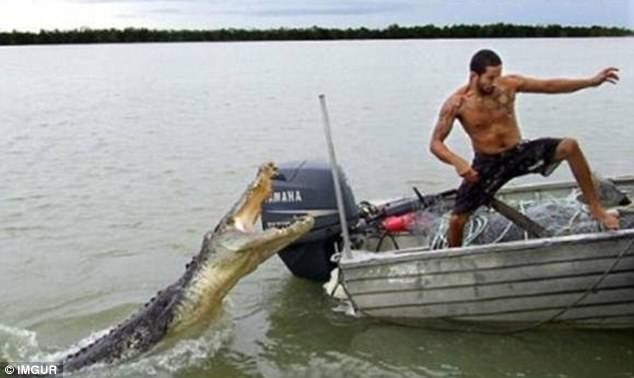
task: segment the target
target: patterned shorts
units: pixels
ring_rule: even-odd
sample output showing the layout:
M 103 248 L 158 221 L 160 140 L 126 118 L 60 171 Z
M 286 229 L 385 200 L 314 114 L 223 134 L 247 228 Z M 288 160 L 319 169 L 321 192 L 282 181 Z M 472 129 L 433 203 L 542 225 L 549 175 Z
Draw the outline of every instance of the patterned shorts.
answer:
M 464 180 L 458 189 L 453 214 L 469 213 L 475 210 L 480 206 L 488 204 L 493 195 L 505 184 L 513 178 L 531 173 L 539 173 L 547 177 L 561 163 L 554 160 L 556 148 L 562 140 L 555 138 L 543 138 L 530 141 L 523 141 L 508 150 L 498 154 L 482 154 L 476 152 L 471 167 L 478 172 L 480 180 L 475 183 L 470 183 Z

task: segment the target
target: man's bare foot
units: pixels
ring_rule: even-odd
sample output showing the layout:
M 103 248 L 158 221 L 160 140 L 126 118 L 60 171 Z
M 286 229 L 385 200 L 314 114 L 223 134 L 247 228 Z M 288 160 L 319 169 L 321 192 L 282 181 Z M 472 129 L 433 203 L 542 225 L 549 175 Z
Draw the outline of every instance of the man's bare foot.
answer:
M 618 230 L 620 227 L 619 220 L 618 216 L 608 212 L 605 209 L 601 208 L 597 209 L 591 211 L 592 217 L 598 220 L 606 229 L 611 230 Z

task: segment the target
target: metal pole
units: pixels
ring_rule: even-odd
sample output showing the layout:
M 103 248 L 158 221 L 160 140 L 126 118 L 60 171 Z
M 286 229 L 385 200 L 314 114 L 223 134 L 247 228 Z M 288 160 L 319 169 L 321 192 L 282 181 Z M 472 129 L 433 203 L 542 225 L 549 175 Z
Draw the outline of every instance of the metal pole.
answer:
M 322 93 L 319 97 L 321 105 L 323 123 L 328 151 L 336 198 L 340 222 L 342 229 L 344 248 L 344 255 L 350 260 L 352 256 L 351 253 L 349 233 L 345 211 L 339 179 L 339 175 L 337 173 L 337 164 L 333 142 L 331 133 L 330 122 L 327 110 L 325 97 Z

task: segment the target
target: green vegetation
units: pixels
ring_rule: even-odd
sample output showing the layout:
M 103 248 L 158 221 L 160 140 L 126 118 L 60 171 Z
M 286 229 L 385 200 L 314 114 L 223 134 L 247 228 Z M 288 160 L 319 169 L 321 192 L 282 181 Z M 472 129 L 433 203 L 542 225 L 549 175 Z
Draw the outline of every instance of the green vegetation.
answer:
M 231 29 L 205 30 L 153 30 L 141 28 L 111 29 L 90 29 L 86 28 L 65 31 L 55 30 L 50 31 L 42 30 L 38 33 L 12 31 L 14 32 L 0 32 L 0 45 L 51 44 L 76 43 L 117 43 L 140 42 L 200 42 L 223 41 L 276 41 L 299 40 L 373 39 L 425 39 L 440 38 L 444 39 L 455 38 L 546 38 L 569 37 L 608 37 L 634 36 L 634 31 L 625 28 L 595 26 L 583 27 L 552 25 L 540 26 L 516 25 L 499 23 L 487 25 L 458 25 L 439 27 L 432 25 L 404 27 L 395 24 L 383 29 L 353 28 L 344 29 L 324 28 L 315 26 L 310 28 L 283 28 L 263 30 Z

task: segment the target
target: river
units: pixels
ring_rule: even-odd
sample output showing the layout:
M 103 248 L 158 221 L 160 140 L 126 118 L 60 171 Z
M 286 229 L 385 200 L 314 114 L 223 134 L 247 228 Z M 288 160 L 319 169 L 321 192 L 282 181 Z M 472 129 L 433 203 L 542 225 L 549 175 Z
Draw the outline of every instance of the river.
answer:
M 0 348 L 0 361 L 46 360 L 62 354 L 81 339 L 85 343 L 119 321 L 182 274 L 186 262 L 198 251 L 202 237 L 230 207 L 263 162 L 327 158 L 317 95 L 327 96 L 337 154 L 358 200 L 407 194 L 414 184 L 425 193 L 454 188 L 459 181 L 452 168 L 437 161 L 428 151 L 428 142 L 439 108 L 448 94 L 468 80 L 468 60 L 477 49 L 488 47 L 500 52 L 506 72 L 541 77 L 589 76 L 610 65 L 621 68 L 621 82 L 566 95 L 519 95 L 516 108 L 524 137 L 571 136 L 578 139 L 593 169 L 606 176 L 634 174 L 634 106 L 634 38 L 598 39 L 511 39 L 148 44 L 0 47 Z M 627 331 L 537 330 L 513 336 L 442 332 L 396 326 L 348 316 L 316 284 L 293 277 L 276 256 L 234 287 L 222 317 L 199 338 L 179 341 L 175 346 L 110 369 L 100 368 L 78 376 L 239 377 L 634 377 L 634 333 Z M 469 142 L 458 125 L 447 142 L 462 156 L 470 158 Z M 515 183 L 571 179 L 566 166 L 547 179 L 536 176 L 519 179 Z

